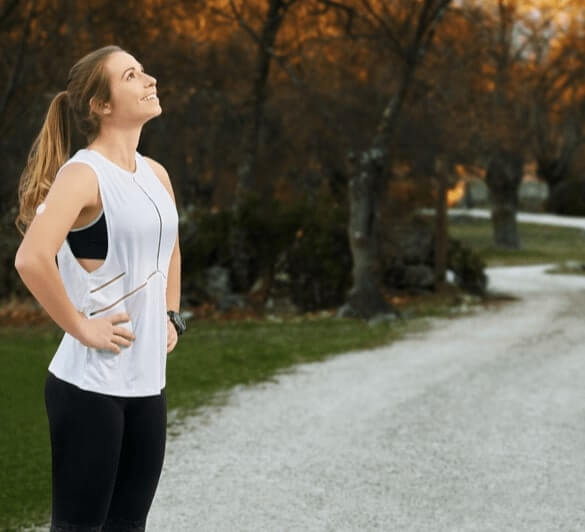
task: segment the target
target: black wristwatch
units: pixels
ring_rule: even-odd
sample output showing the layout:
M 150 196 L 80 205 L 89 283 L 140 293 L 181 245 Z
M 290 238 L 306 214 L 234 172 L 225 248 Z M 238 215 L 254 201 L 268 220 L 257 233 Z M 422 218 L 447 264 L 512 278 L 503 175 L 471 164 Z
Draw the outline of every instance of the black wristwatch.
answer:
M 166 312 L 167 313 L 179 336 L 185 332 L 186 328 L 186 324 L 180 313 L 171 310 Z

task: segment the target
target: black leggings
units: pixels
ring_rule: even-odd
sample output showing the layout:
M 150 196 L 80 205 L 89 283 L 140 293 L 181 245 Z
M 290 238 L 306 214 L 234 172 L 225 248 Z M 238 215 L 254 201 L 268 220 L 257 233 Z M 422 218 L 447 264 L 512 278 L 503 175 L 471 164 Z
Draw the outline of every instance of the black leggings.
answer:
M 141 532 L 145 530 L 146 519 L 157 487 L 164 459 L 166 436 L 166 397 L 164 388 L 159 395 L 142 397 L 119 397 L 83 390 L 48 373 L 45 385 L 45 399 L 50 431 L 52 462 L 52 509 L 51 532 Z

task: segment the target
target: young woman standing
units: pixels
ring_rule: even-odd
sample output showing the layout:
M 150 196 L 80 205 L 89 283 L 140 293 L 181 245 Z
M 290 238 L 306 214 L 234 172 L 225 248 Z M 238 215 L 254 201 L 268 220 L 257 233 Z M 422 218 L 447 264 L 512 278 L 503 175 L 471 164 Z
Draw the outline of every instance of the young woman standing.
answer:
M 166 357 L 185 328 L 178 311 L 180 300 L 180 256 L 177 213 L 170 178 L 162 165 L 136 152 L 143 124 L 161 113 L 155 78 L 146 74 L 138 60 L 118 47 L 110 45 L 86 55 L 71 68 L 66 89 L 54 97 L 41 130 L 32 147 L 19 187 L 20 211 L 15 223 L 24 236 L 14 261 L 21 280 L 65 334 L 49 366 L 45 387 L 45 400 L 50 429 L 52 461 L 52 511 L 51 532 L 143 532 L 162 469 L 166 438 L 166 407 L 165 384 Z M 70 156 L 73 127 L 87 138 L 87 147 Z

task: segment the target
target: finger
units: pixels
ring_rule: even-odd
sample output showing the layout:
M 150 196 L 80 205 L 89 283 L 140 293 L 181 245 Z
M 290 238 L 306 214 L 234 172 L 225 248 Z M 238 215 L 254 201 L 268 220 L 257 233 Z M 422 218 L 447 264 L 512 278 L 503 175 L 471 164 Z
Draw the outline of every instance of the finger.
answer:
M 118 336 L 114 336 L 113 340 L 111 341 L 119 345 L 125 346 L 127 347 L 131 345 L 131 341 L 127 340 L 124 338 Z
M 167 345 L 167 353 L 169 353 L 173 350 L 176 345 L 177 342 L 175 341 L 176 342 L 172 342 Z
M 109 344 L 109 349 L 115 353 L 115 354 L 119 354 L 120 353 L 120 349 L 115 343 L 111 342 Z
M 113 331 L 116 335 L 124 337 L 133 340 L 135 339 L 135 336 L 133 332 L 129 330 L 124 327 L 114 327 Z
M 176 333 L 176 331 L 174 335 L 170 337 L 169 342 L 169 344 L 173 346 L 177 344 L 178 340 L 178 338 Z
M 110 317 L 112 323 L 116 323 L 130 321 L 130 317 L 128 313 L 127 312 L 123 312 L 110 316 L 109 319 Z

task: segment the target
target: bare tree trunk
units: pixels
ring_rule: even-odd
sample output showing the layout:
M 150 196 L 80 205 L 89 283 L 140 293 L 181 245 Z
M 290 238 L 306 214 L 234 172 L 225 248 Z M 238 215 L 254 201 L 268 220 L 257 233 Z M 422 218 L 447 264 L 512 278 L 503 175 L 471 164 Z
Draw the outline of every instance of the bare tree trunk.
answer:
M 491 217 L 493 232 L 494 244 L 499 247 L 514 249 L 520 249 L 520 242 L 516 220 L 516 211 L 518 207 L 518 189 L 522 180 L 523 157 L 517 154 L 522 148 L 517 138 L 511 138 L 504 134 L 497 137 L 492 143 L 490 158 L 486 173 L 486 184 L 489 190 L 491 203 Z M 497 37 L 500 46 L 496 55 L 495 87 L 493 92 L 492 109 L 492 114 L 495 118 L 509 114 L 512 106 L 508 96 L 509 89 L 513 39 L 512 31 L 514 18 L 516 11 L 516 4 L 498 0 L 499 24 Z
M 451 0 L 440 0 L 435 4 L 433 0 L 425 0 L 419 13 L 414 35 L 406 47 L 402 71 L 397 92 L 389 101 L 384 110 L 374 138 L 368 150 L 362 152 L 355 164 L 355 168 L 349 184 L 350 218 L 348 232 L 353 261 L 352 284 L 346 303 L 339 311 L 340 316 L 368 318 L 380 313 L 396 313 L 395 309 L 383 298 L 378 251 L 375 238 L 376 204 L 376 193 L 382 189 L 380 182 L 384 180 L 391 140 L 416 68 L 432 39 L 435 25 L 442 15 Z
M 363 317 L 368 318 L 377 314 L 390 312 L 392 308 L 384 299 L 381 288 L 381 279 L 379 267 L 379 258 L 374 229 L 375 179 L 375 171 L 371 166 L 382 161 L 378 159 L 363 165 L 360 173 L 349 181 L 350 218 L 348 229 L 348 235 L 353 261 L 353 283 L 346 304 L 341 311 L 341 315 L 347 317 Z M 367 153 L 363 153 L 362 159 L 368 157 Z
M 245 147 L 242 161 L 238 169 L 238 179 L 233 207 L 233 223 L 230 235 L 230 245 L 233 271 L 236 283 L 236 289 L 240 291 L 246 291 L 254 281 L 251 277 L 250 269 L 251 257 L 251 240 L 242 219 L 243 209 L 246 203 L 254 195 L 256 161 L 258 148 L 264 116 L 267 83 L 275 41 L 287 10 L 292 3 L 281 0 L 270 0 L 268 11 L 261 34 L 256 36 L 237 11 L 232 1 L 232 8 L 240 24 L 254 39 L 257 43 L 257 62 L 252 99 L 253 112 L 251 128 L 246 132 Z
M 376 191 L 380 189 L 378 182 L 383 179 L 385 163 L 388 157 L 388 149 L 389 139 L 396 125 L 413 74 L 414 64 L 408 64 L 404 72 L 398 92 L 391 98 L 384 111 L 374 139 L 369 150 L 362 152 L 349 183 L 350 220 L 348 230 L 349 241 L 353 260 L 353 283 L 348 295 L 348 299 L 340 314 L 344 316 L 351 316 L 368 318 L 376 314 L 394 312 L 393 307 L 384 299 L 381 288 L 381 278 L 379 268 L 379 258 L 375 235 L 375 219 Z
M 523 167 L 523 160 L 522 156 L 500 150 L 490 161 L 487 168 L 486 181 L 489 189 L 492 208 L 491 215 L 495 245 L 501 247 L 512 249 L 520 249 L 520 242 L 517 227 L 516 214 L 518 206 L 518 191 L 522 179 Z
M 435 285 L 438 290 L 444 286 L 446 274 L 448 254 L 448 234 L 447 211 L 447 195 L 448 189 L 447 176 L 445 172 L 440 169 L 437 173 L 437 184 L 438 182 L 437 192 L 435 226 Z

